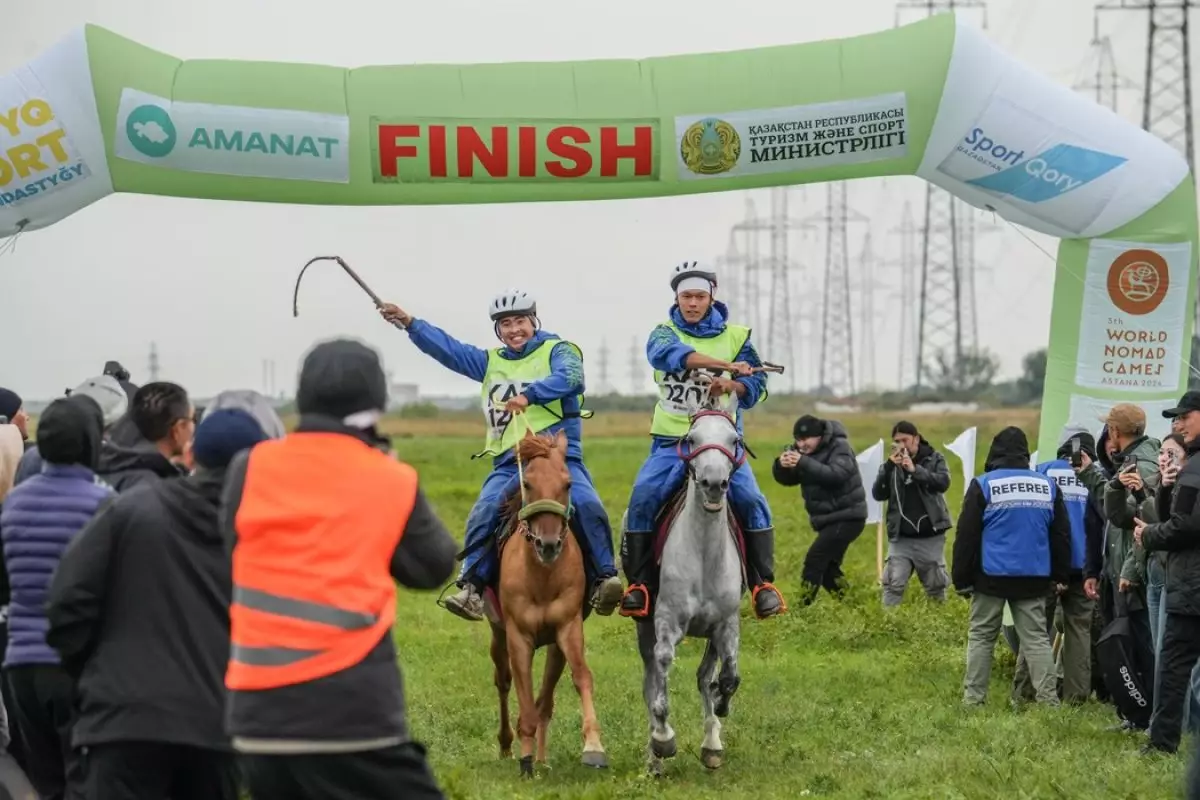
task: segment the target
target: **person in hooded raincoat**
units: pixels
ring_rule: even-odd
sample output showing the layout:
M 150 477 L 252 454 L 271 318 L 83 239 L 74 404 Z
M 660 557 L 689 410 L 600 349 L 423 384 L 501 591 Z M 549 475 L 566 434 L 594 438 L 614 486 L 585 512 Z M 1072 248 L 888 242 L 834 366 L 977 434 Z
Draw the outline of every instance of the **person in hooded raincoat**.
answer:
M 956 526 L 951 575 L 957 593 L 971 597 L 971 605 L 963 702 L 969 706 L 982 705 L 986 699 L 996 641 L 1000 633 L 1005 603 L 1009 604 L 1038 703 L 1058 706 L 1057 683 L 1045 617 L 1045 596 L 1052 587 L 1065 592 L 1071 573 L 1071 523 L 1063 497 L 1055 480 L 1031 469 L 1027 437 L 1021 429 L 1009 426 L 994 436 L 985 464 L 985 473 L 970 482 Z
M 111 448 L 111 439 L 114 428 L 121 420 L 126 419 L 129 406 L 129 397 L 117 379 L 108 375 L 101 375 L 87 380 L 75 388 L 67 392 L 67 396 L 89 396 L 101 407 L 104 427 L 101 459 L 103 460 L 105 447 Z M 27 449 L 19 464 L 14 481 L 17 485 L 41 472 L 43 460 L 36 445 Z
M 589 602 L 599 615 L 611 615 L 621 598 L 623 588 L 616 569 L 610 521 L 584 462 L 582 440 L 583 395 L 585 388 L 582 354 L 578 346 L 540 328 L 536 301 L 530 293 L 511 288 L 492 299 L 489 314 L 502 347 L 487 350 L 463 343 L 427 321 L 419 319 L 390 303 L 379 309 L 384 319 L 405 330 L 416 347 L 450 370 L 481 384 L 483 414 L 486 426 L 485 453 L 493 456 L 492 466 L 467 521 L 463 563 L 456 583 L 460 591 L 445 600 L 447 610 L 473 622 L 484 619 L 483 589 L 497 578 L 498 561 L 492 538 L 500 524 L 502 502 L 517 488 L 518 468 L 513 448 L 526 431 L 553 436 L 562 430 L 568 441 L 567 465 L 571 475 L 572 528 L 581 534 L 580 542 L 593 584 Z
M 737 397 L 733 413 L 739 435 L 743 429 L 743 413 L 767 398 L 767 375 L 752 370 L 763 365 L 750 338 L 750 328 L 729 323 L 729 308 L 715 298 L 718 280 L 714 268 L 688 260 L 671 268 L 669 283 L 676 298 L 668 313 L 668 320 L 655 327 L 647 340 L 646 351 L 660 395 L 652 417 L 650 454 L 639 471 L 628 504 L 623 542 L 623 559 L 629 586 L 621 603 L 621 615 L 641 619 L 651 614 L 651 579 L 655 522 L 662 508 L 684 482 L 687 468 L 678 451 L 679 441 L 689 433 L 691 409 L 704 392 Z M 758 619 L 776 615 L 786 610 L 781 593 L 773 584 L 774 532 L 770 508 L 747 461 L 732 473 L 728 490 L 730 505 L 745 537 L 747 566 L 755 613 Z M 718 375 L 701 384 L 692 370 L 724 370 L 734 377 Z

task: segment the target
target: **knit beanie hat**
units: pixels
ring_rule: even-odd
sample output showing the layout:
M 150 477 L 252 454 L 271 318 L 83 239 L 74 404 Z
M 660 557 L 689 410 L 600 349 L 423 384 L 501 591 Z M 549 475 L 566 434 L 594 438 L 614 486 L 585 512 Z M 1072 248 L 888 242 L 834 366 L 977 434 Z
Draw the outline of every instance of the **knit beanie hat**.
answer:
M 10 423 L 23 406 L 23 400 L 17 393 L 4 388 L 0 388 L 0 416 L 7 417 Z
M 310 351 L 303 362 L 296 399 L 298 409 L 301 414 L 319 414 L 345 421 L 356 417 L 378 415 L 385 410 L 388 397 L 386 377 L 378 354 L 371 348 L 357 341 L 343 339 L 321 343 Z M 359 424 L 352 427 L 366 428 L 370 426 Z
M 824 425 L 821 420 L 811 415 L 803 415 L 795 422 L 793 430 L 793 438 L 798 440 L 823 435 L 824 431 Z
M 207 469 L 221 469 L 227 467 L 238 453 L 268 438 L 259 424 L 252 415 L 245 411 L 234 409 L 222 409 L 207 414 L 195 431 L 192 446 L 192 454 L 196 464 Z

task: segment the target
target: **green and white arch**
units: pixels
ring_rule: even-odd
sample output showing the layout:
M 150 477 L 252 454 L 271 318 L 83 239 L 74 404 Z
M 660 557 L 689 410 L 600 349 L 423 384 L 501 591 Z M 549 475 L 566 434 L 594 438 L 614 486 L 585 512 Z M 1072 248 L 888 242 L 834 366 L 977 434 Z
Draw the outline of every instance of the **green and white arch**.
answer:
M 90 25 L 0 80 L 0 236 L 47 227 L 114 192 L 273 202 L 352 205 L 451 204 L 637 198 L 913 173 L 1017 224 L 1060 238 L 1039 449 L 1050 452 L 1068 423 L 1095 429 L 1102 409 L 1122 399 L 1142 403 L 1151 413 L 1172 403 L 1186 382 L 1196 285 L 1197 194 L 1185 161 L 1167 145 L 1116 115 L 1016 62 L 975 30 L 946 15 L 894 30 L 848 39 L 734 52 L 633 60 L 341 68 L 295 64 L 177 59 Z

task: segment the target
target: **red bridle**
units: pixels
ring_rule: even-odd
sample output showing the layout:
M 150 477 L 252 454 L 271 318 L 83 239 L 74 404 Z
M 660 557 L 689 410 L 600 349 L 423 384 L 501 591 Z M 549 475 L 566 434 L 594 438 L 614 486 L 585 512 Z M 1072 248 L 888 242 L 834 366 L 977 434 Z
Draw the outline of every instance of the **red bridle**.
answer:
M 727 457 L 733 464 L 736 471 L 746 460 L 746 453 L 744 445 L 739 455 L 720 444 L 714 443 L 705 444 L 695 449 L 685 453 L 683 447 L 686 437 L 679 439 L 677 446 L 677 453 L 683 462 L 690 465 L 690 462 L 700 454 L 708 450 L 716 450 Z M 703 410 L 694 414 L 691 418 L 692 425 L 699 419 L 706 416 L 719 416 L 723 418 L 736 428 L 736 424 L 731 414 L 718 410 Z M 741 436 L 736 440 L 741 445 Z

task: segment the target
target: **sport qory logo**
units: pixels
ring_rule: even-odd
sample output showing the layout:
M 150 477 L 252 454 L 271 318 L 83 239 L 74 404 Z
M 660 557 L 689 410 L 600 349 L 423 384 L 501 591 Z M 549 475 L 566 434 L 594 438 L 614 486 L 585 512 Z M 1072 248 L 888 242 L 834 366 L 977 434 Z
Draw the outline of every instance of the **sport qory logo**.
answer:
M 1029 158 L 1024 149 L 1018 149 L 988 136 L 983 128 L 975 127 L 963 140 L 956 150 L 996 171 L 992 174 L 964 181 L 969 185 L 997 194 L 1006 195 L 1031 203 L 1038 203 L 1053 199 L 1075 190 L 1118 168 L 1129 159 L 1069 144 L 1058 144 Z
M 167 110 L 151 103 L 135 108 L 129 115 L 126 122 L 126 134 L 130 142 L 137 151 L 150 158 L 162 158 L 170 154 L 174 148 L 177 140 L 176 128 Z

